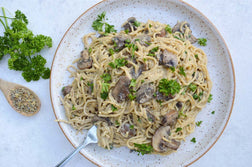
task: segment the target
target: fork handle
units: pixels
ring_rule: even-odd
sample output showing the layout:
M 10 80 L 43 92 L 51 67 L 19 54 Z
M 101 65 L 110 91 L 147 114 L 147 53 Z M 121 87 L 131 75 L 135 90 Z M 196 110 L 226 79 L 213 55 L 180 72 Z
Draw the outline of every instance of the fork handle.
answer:
M 63 167 L 70 159 L 84 147 L 88 144 L 85 142 L 83 143 L 79 146 L 71 153 L 64 159 L 58 164 L 54 167 Z

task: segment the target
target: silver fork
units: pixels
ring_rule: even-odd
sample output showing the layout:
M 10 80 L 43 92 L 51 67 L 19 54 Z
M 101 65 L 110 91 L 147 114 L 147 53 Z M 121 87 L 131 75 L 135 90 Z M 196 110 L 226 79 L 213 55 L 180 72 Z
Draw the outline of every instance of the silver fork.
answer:
M 97 128 L 95 125 L 91 127 L 88 132 L 87 135 L 86 139 L 71 153 L 57 165 L 54 167 L 61 167 L 65 165 L 71 158 L 83 148 L 89 144 L 93 143 L 97 143 L 98 142 L 97 133 Z

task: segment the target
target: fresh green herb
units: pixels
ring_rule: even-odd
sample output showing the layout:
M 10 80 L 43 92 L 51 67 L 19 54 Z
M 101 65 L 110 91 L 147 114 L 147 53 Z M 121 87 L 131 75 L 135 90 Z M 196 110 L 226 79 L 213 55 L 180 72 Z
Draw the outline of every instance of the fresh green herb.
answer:
M 128 63 L 126 59 L 122 58 L 123 59 L 115 59 L 115 61 L 114 62 L 110 62 L 109 65 L 110 66 L 114 69 L 115 68 L 119 68 L 126 65 Z
M 111 108 L 113 112 L 119 110 L 112 104 L 111 103 Z
M 111 47 L 109 50 L 109 54 L 112 55 L 114 54 L 114 51 Z
M 195 55 L 194 55 L 197 60 L 198 58 L 198 54 L 197 54 Z
M 108 83 L 102 83 L 102 88 L 101 92 L 108 92 L 109 90 L 109 88 L 110 84 Z
M 155 98 L 157 95 L 157 93 L 155 91 L 153 95 Z
M 192 76 L 194 77 L 195 76 L 195 72 L 193 72 Z
M 152 152 L 153 152 L 153 147 L 149 144 L 140 144 L 134 143 L 134 145 L 137 149 L 136 150 L 138 153 L 138 155 L 142 154 L 140 155 L 148 154 Z
M 172 29 L 170 25 L 167 25 L 165 28 L 165 30 L 171 34 L 172 33 Z
M 72 106 L 72 110 L 76 110 L 75 106 L 73 104 Z
M 215 111 L 212 111 L 211 114 L 215 114 Z
M 126 48 L 127 46 L 129 50 L 130 48 L 131 50 L 132 57 L 133 59 L 135 55 L 135 51 L 139 50 L 138 49 L 138 48 L 135 44 L 131 43 L 129 44 L 125 44 Z
M 179 110 L 179 117 L 184 116 L 182 117 L 187 117 L 186 113 L 185 115 L 182 109 L 180 112 Z
M 134 125 L 130 125 L 129 129 L 130 127 L 130 129 L 134 129 Z
M 159 86 L 159 92 L 163 93 L 167 96 L 171 94 L 174 95 L 177 93 L 179 93 L 179 92 L 181 88 L 180 84 L 175 80 L 169 80 L 169 81 L 166 79 L 161 79 L 159 82 L 158 88 Z
M 155 52 L 157 52 L 159 48 L 160 47 L 155 47 L 153 48 L 149 51 L 148 56 L 153 56 L 154 57 L 155 56 Z
M 210 103 L 213 98 L 212 99 L 212 94 L 210 94 L 208 98 L 208 103 Z
M 136 79 L 132 79 L 130 84 L 129 87 L 135 87 L 136 85 Z
M 185 40 L 174 35 L 173 37 L 179 40 L 183 41 Z
M 131 93 L 129 94 L 129 98 L 132 102 L 136 97 L 137 96 Z
M 87 85 L 91 88 L 91 92 L 93 92 L 93 88 L 94 86 L 92 82 L 88 82 Z
M 62 91 L 64 91 L 65 87 L 66 86 L 62 87 Z
M 196 121 L 196 126 L 200 126 L 202 122 L 203 121 L 198 121 L 197 123 Z
M 161 107 L 162 105 L 162 100 L 156 100 L 160 105 Z
M 202 95 L 203 97 L 203 91 L 198 94 L 200 95 L 195 94 L 197 93 L 193 94 L 193 97 L 196 101 L 198 99 L 200 102 Z
M 172 72 L 175 72 L 175 67 L 172 66 L 168 68 L 171 69 Z
M 190 84 L 189 84 L 188 88 L 193 92 L 195 92 L 197 88 L 197 85 L 196 85 L 192 83 Z
M 206 45 L 207 39 L 205 38 L 198 38 L 198 44 L 202 46 L 206 46 L 207 44 Z
M 88 49 L 89 55 L 92 51 L 92 48 L 90 48 Z
M 81 77 L 80 79 L 82 82 L 83 78 L 83 77 Z
M 183 67 L 181 67 L 183 66 L 179 67 L 179 71 L 180 69 L 179 74 L 180 74 L 184 76 L 186 76 L 186 74 Z
M 129 33 L 129 29 L 126 29 L 125 32 L 127 35 Z
M 115 121 L 116 126 L 120 126 L 120 122 L 119 124 L 118 120 Z
M 140 39 L 135 39 L 135 41 L 140 41 Z
M 145 62 L 148 60 L 145 58 L 142 60 Z
M 131 42 L 130 39 L 126 39 L 125 41 L 126 43 L 130 43 Z
M 136 20 L 133 24 L 137 27 L 139 27 L 141 23 L 137 21 Z
M 195 137 L 191 139 L 191 142 L 196 143 L 196 141 Z
M 185 54 L 187 54 L 187 51 L 185 51 Z
M 182 130 L 182 128 L 180 127 L 178 127 L 175 132 L 178 132 Z
M 17 10 L 15 13 L 15 17 L 13 18 L 6 17 L 5 10 L 2 6 L 3 16 L 0 16 L 0 18 L 3 17 L 4 19 L 0 19 L 5 31 L 3 36 L 0 36 L 0 61 L 4 55 L 9 55 L 10 57 L 8 61 L 8 65 L 9 69 L 18 71 L 22 71 L 22 75 L 24 79 L 28 82 L 32 81 L 36 81 L 40 79 L 40 77 L 47 80 L 50 76 L 50 69 L 45 67 L 46 59 L 42 57 L 39 53 L 43 48 L 48 47 L 52 47 L 52 40 L 50 37 L 42 35 L 34 35 L 31 30 L 27 29 L 28 21 L 25 15 L 21 11 Z M 10 25 L 8 23 L 8 19 L 12 21 Z
M 141 122 L 141 120 L 139 116 L 138 121 L 140 124 Z
M 105 22 L 105 14 L 107 13 L 103 12 L 99 15 L 98 15 L 97 19 L 93 22 L 92 26 L 94 30 L 101 32 L 103 31 L 103 28 L 105 24 L 105 35 L 106 33 L 117 32 L 114 28 L 114 25 L 111 25 Z
M 105 73 L 101 75 L 101 78 L 105 81 L 103 82 L 107 82 L 111 81 L 111 75 L 109 73 Z
M 141 80 L 141 83 L 144 83 L 145 81 L 146 80 Z
M 151 26 L 153 25 L 149 24 L 149 28 L 153 27 Z
M 108 92 L 104 92 L 100 93 L 100 95 L 103 100 L 107 100 L 106 99 L 108 96 Z
M 145 44 L 149 45 L 147 46 L 151 45 L 151 43 L 146 41 L 145 40 Z

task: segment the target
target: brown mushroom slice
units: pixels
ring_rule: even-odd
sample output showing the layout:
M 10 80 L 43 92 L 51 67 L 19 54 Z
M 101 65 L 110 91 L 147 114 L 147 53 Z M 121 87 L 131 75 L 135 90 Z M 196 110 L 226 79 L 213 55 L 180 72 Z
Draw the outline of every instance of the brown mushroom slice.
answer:
M 146 111 L 146 113 L 147 117 L 150 122 L 155 122 L 156 118 L 155 117 L 150 111 Z
M 177 56 L 173 53 L 167 50 L 164 50 L 160 55 L 159 60 L 159 64 L 162 65 L 166 66 L 167 67 L 176 67 L 178 65 L 178 61 Z
M 121 127 L 120 132 L 122 135 L 123 136 L 128 138 L 132 137 L 136 135 L 136 130 L 133 128 L 129 128 L 132 126 L 128 123 L 126 123 Z
M 160 33 L 155 36 L 159 37 L 165 37 L 167 32 L 166 31 L 164 28 L 160 31 Z
M 169 139 L 170 131 L 170 126 L 161 126 L 161 127 L 157 129 L 152 138 L 152 145 L 154 150 L 158 152 L 167 152 L 169 148 L 170 149 L 173 150 L 177 150 L 180 144 L 180 142 L 173 139 L 171 140 Z M 169 141 L 169 142 L 163 139 L 164 138 L 171 141 Z
M 168 96 L 166 96 L 162 93 L 158 91 L 156 93 L 156 98 L 157 100 L 166 101 L 173 99 L 175 96 L 171 94 Z
M 186 28 L 187 26 L 190 30 L 187 37 L 185 37 L 187 41 L 188 39 L 192 44 L 196 42 L 197 42 L 197 38 L 193 35 L 191 30 L 190 28 L 190 24 L 184 21 L 181 22 L 177 22 L 177 23 L 172 29 L 172 33 L 179 32 L 183 34 L 185 33 Z
M 176 106 L 178 109 L 179 111 L 181 109 L 183 105 L 182 102 L 178 101 L 176 104 Z
M 154 90 L 154 86 L 151 84 L 143 84 L 138 90 L 136 94 L 136 99 L 139 104 L 141 104 L 147 102 L 153 98 Z
M 112 40 L 114 43 L 114 47 L 115 45 L 114 49 L 120 51 L 125 47 L 126 42 L 127 38 L 125 36 L 119 35 L 120 36 L 113 37 Z
M 149 35 L 143 34 L 141 35 L 139 35 L 134 38 L 134 41 L 137 41 L 135 40 L 139 41 L 140 44 L 146 46 L 146 47 L 150 45 L 149 44 L 151 41 L 151 37 Z
M 99 121 L 106 122 L 108 125 L 109 126 L 113 125 L 112 124 L 112 122 L 111 122 L 109 117 L 100 117 L 96 115 L 92 118 L 92 123 L 98 122 Z
M 81 70 L 87 69 L 92 67 L 92 62 L 93 62 L 91 58 L 88 54 L 88 51 L 87 50 L 83 50 L 81 53 L 81 58 L 77 63 L 77 67 Z
M 138 28 L 133 24 L 137 21 L 135 17 L 131 17 L 127 19 L 127 21 L 123 26 L 124 29 L 129 31 L 130 32 L 134 31 Z
M 68 85 L 70 86 L 66 86 L 62 88 L 63 97 L 64 96 L 65 96 L 70 93 L 70 92 L 72 88 L 72 86 Z
M 142 72 L 147 70 L 147 65 L 145 64 L 140 64 L 140 65 L 137 71 L 136 71 L 134 67 L 131 68 L 130 73 L 133 79 L 137 79 L 142 73 Z
M 125 76 L 121 76 L 117 82 L 115 86 L 112 91 L 112 95 L 114 98 L 118 103 L 122 102 L 126 100 L 130 92 L 129 90 L 130 80 L 129 78 Z
M 179 115 L 178 111 L 177 111 L 173 109 L 171 110 L 164 115 L 162 120 L 161 123 L 161 124 L 165 126 L 167 125 L 172 126 L 176 124 L 177 120 L 177 119 Z

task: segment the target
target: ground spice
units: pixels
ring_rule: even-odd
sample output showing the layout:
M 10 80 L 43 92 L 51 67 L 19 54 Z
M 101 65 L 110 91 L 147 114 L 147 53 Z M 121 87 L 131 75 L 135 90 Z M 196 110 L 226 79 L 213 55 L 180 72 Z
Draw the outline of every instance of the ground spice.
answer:
M 28 90 L 24 88 L 18 88 L 10 90 L 10 98 L 12 102 L 14 107 L 19 111 L 28 113 L 32 113 L 37 111 L 39 103 L 35 96 Z

